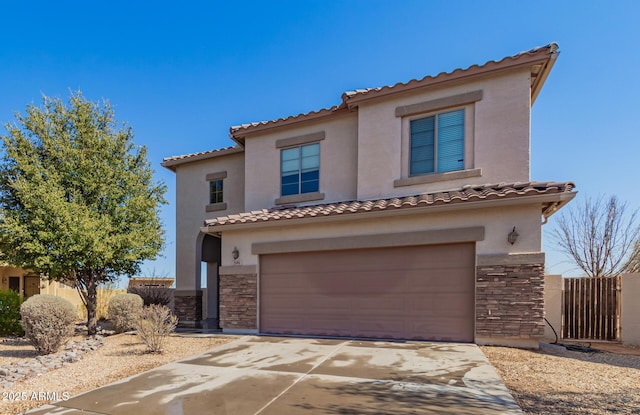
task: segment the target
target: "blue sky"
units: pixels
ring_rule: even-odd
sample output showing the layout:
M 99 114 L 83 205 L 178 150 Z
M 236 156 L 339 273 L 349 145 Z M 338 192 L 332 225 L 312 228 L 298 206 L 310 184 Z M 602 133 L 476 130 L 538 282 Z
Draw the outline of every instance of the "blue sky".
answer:
M 636 73 L 640 63 L 640 2 L 486 1 L 357 1 L 316 1 L 212 2 L 115 1 L 104 2 L 40 1 L 3 3 L 0 30 L 0 122 L 13 122 L 15 111 L 23 112 L 29 103 L 40 104 L 41 94 L 67 98 L 70 90 L 81 90 L 89 100 L 109 99 L 116 111 L 116 118 L 133 126 L 136 143 L 146 145 L 157 177 L 168 185 L 168 204 L 162 211 L 167 240 L 164 257 L 144 265 L 142 273 L 173 276 L 175 264 L 175 185 L 173 173 L 159 166 L 164 157 L 212 149 L 232 144 L 228 137 L 229 126 L 247 122 L 273 119 L 339 104 L 342 91 L 386 85 L 498 59 L 554 41 L 560 44 L 561 54 L 532 111 L 532 180 L 575 181 L 579 198 L 614 194 L 634 208 L 640 207 L 640 194 L 636 190 L 640 141 L 635 123 L 640 117 L 640 80 Z M 548 238 L 553 219 L 544 228 L 548 271 L 575 275 L 579 272 L 560 254 Z

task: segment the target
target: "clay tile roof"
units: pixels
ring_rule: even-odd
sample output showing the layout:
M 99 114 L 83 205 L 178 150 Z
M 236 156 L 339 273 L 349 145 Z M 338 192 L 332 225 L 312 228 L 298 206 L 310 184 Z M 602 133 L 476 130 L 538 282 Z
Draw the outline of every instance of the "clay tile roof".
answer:
M 301 122 L 332 115 L 339 111 L 348 111 L 357 106 L 357 102 L 376 97 L 442 82 L 506 67 L 513 65 L 526 64 L 537 65 L 537 72 L 532 72 L 531 80 L 532 88 L 532 98 L 533 102 L 553 64 L 553 58 L 557 55 L 558 46 L 555 42 L 539 47 L 497 60 L 489 61 L 481 65 L 476 64 L 465 68 L 458 68 L 450 72 L 443 72 L 434 76 L 426 76 L 420 79 L 415 79 L 405 82 L 400 82 L 393 85 L 373 88 L 356 89 L 351 91 L 343 92 L 340 105 L 267 121 L 253 122 L 230 127 L 230 137 L 242 145 L 246 134 L 254 133 L 272 128 Z
M 163 159 L 162 166 L 174 171 L 176 165 L 199 160 L 211 158 L 244 151 L 243 147 L 237 145 L 222 148 L 182 155 L 167 157 Z
M 205 221 L 205 226 L 211 227 L 249 223 L 277 221 L 335 215 L 348 215 L 376 211 L 405 209 L 479 201 L 514 198 L 536 195 L 559 194 L 572 194 L 575 186 L 572 182 L 525 182 L 525 183 L 470 185 L 465 186 L 461 189 L 408 196 L 374 200 L 358 201 L 349 201 L 303 206 L 282 206 L 220 217 Z
M 399 82 L 393 85 L 371 88 L 360 89 L 344 92 L 342 96 L 343 102 L 348 104 L 356 98 L 361 99 L 372 97 L 391 92 L 400 91 L 430 83 L 437 80 L 440 81 L 479 71 L 485 69 L 489 70 L 496 66 L 500 66 L 517 61 L 525 57 L 534 57 L 538 55 L 545 54 L 549 55 L 558 53 L 558 43 L 551 43 L 546 45 L 533 48 L 529 50 L 518 53 L 514 55 L 505 57 L 499 60 L 491 60 L 481 65 L 475 64 L 465 68 L 458 68 L 448 72 L 442 72 L 434 76 L 428 75 L 420 79 L 412 79 L 406 82 Z M 533 84 L 535 79 L 531 79 Z

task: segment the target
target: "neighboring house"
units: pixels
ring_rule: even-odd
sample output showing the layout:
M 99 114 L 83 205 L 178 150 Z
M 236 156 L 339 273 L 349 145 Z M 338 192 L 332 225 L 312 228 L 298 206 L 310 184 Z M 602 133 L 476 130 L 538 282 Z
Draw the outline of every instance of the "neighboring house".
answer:
M 5 264 L 0 264 L 0 290 L 12 290 L 22 294 L 25 299 L 37 294 L 48 294 L 60 296 L 68 300 L 76 307 L 80 306 L 82 302 L 78 293 L 74 288 L 60 282 L 55 281 L 51 281 L 31 271 Z
M 174 282 L 174 278 L 169 278 L 145 277 L 130 277 L 128 284 L 128 288 L 134 288 L 149 287 L 153 288 L 157 287 L 162 288 L 171 288 Z
M 0 264 L 0 290 L 12 290 L 21 294 L 26 298 L 27 298 L 40 293 L 41 281 L 40 276 L 29 271 L 18 267 L 14 267 L 7 264 Z
M 183 326 L 221 327 L 224 332 L 237 332 L 460 341 L 535 347 L 544 332 L 544 255 L 541 251 L 542 223 L 575 196 L 572 182 L 530 182 L 530 110 L 559 54 L 555 43 L 496 61 L 384 87 L 346 92 L 336 107 L 273 120 L 232 127 L 230 135 L 236 145 L 226 148 L 164 159 L 162 165 L 176 173 L 176 277 L 175 308 Z M 202 309 L 201 269 L 206 269 L 206 314 Z

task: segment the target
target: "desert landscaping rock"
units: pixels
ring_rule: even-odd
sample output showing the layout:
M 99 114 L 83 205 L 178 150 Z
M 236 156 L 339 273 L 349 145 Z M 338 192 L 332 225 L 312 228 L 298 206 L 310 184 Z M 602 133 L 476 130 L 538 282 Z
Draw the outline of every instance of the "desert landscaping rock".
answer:
M 617 347 L 626 354 L 604 352 L 596 353 L 585 353 L 566 350 L 560 346 L 550 347 L 545 345 L 541 350 L 535 351 L 501 347 L 482 347 L 482 350 L 496 368 L 503 381 L 522 409 L 525 414 L 601 415 L 606 414 L 640 414 L 640 355 L 635 354 L 638 349 Z
M 84 339 L 69 342 L 62 351 L 48 355 L 40 356 L 7 365 L 0 366 L 0 389 L 4 390 L 12 387 L 14 383 L 29 377 L 42 375 L 50 370 L 59 368 L 70 363 L 80 360 L 84 354 L 97 349 L 104 345 L 104 338 L 100 334 Z M 17 344 L 21 344 L 15 341 L 8 343 Z
M 14 365 L 24 372 L 29 372 L 29 362 L 40 360 L 34 367 L 38 367 L 43 361 L 53 366 L 45 371 L 34 376 L 26 376 L 17 381 L 8 381 L 0 376 L 5 383 L 0 389 L 7 399 L 0 400 L 0 414 L 5 415 L 18 414 L 54 401 L 51 397 L 73 396 L 173 361 L 205 351 L 217 345 L 228 342 L 232 338 L 221 336 L 204 336 L 184 337 L 180 335 L 171 335 L 167 340 L 164 354 L 150 354 L 146 352 L 146 346 L 135 334 L 126 334 L 103 336 L 101 344 L 92 341 L 84 342 L 85 334 L 74 337 L 67 347 L 58 353 L 56 358 L 50 359 L 46 356 L 37 356 L 33 347 L 23 339 L 12 339 L 7 342 L 0 341 L 0 365 L 4 370 Z M 70 360 L 69 352 L 77 354 L 78 360 L 71 362 L 63 362 L 63 356 Z

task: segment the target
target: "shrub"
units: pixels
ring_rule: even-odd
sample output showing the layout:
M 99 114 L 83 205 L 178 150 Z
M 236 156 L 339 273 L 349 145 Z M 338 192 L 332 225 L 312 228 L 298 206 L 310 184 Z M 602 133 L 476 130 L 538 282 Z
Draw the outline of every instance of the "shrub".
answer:
M 118 289 L 115 284 L 110 282 L 105 284 L 100 288 L 97 289 L 97 299 L 96 316 L 98 320 L 104 320 L 108 319 L 108 305 L 111 298 L 118 294 L 127 292 L 123 289 Z M 78 306 L 78 312 L 82 320 L 87 320 L 87 312 L 86 307 L 83 303 Z
M 145 307 L 153 304 L 169 306 L 171 302 L 172 296 L 172 290 L 169 288 L 157 286 L 139 286 L 137 287 L 132 287 L 128 288 L 127 292 L 139 295 L 143 299 Z
M 77 320 L 77 315 L 74 307 L 69 301 L 62 298 L 50 295 L 34 295 L 28 299 L 21 305 L 20 310 L 22 318 L 22 324 L 27 338 L 40 354 L 49 354 L 57 351 L 74 333 L 74 324 Z
M 117 294 L 109 300 L 108 310 L 109 320 L 111 322 L 116 333 L 120 333 L 134 328 L 135 322 L 141 311 L 143 306 L 143 301 L 141 297 L 135 294 Z
M 12 290 L 0 291 L 0 336 L 14 335 L 19 336 L 24 334 L 20 321 L 20 306 L 22 302 L 21 296 L 16 292 Z
M 178 318 L 172 314 L 169 308 L 163 305 L 157 305 L 153 304 L 144 308 L 136 320 L 135 325 L 137 333 L 145 344 L 147 345 L 148 351 L 155 353 L 162 353 L 166 337 L 175 330 L 178 322 Z

